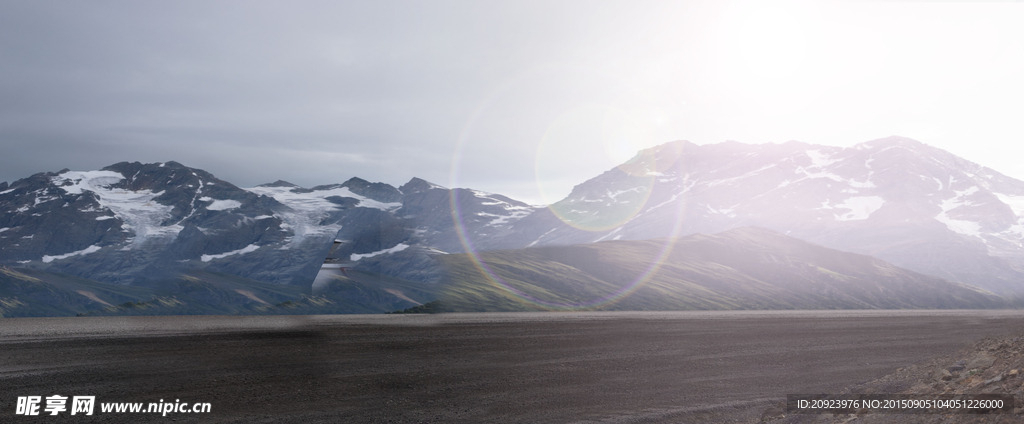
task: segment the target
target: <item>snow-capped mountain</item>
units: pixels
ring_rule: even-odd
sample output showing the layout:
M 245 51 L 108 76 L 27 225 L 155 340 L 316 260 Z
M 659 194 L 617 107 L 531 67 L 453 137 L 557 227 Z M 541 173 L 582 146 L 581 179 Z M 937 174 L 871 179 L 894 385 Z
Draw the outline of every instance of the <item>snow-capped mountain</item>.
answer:
M 743 226 L 759 226 L 836 249 L 871 255 L 916 271 L 982 287 L 1000 293 L 1024 293 L 1024 183 L 954 155 L 910 139 L 893 137 L 842 148 L 797 143 L 750 145 L 732 142 L 702 146 L 677 141 L 643 151 L 630 161 L 576 187 L 567 198 L 517 223 L 514 231 L 527 236 L 529 245 L 569 244 L 618 239 L 645 239 L 701 233 L 709 234 Z
M 444 278 L 436 254 L 588 243 L 611 240 L 643 240 L 717 233 L 739 227 L 758 226 L 833 249 L 871 255 L 908 269 L 1011 296 L 1023 293 L 1024 289 L 1024 183 L 912 139 L 888 138 L 843 148 L 797 143 L 750 145 L 732 142 L 700 146 L 685 142 L 673 142 L 642 151 L 635 158 L 575 187 L 569 197 L 542 209 L 503 196 L 464 188 L 450 189 L 416 178 L 399 187 L 352 178 L 343 183 L 305 188 L 281 181 L 244 190 L 208 173 L 173 162 L 155 164 L 119 163 L 100 170 L 41 173 L 0 187 L 0 266 L 72 275 L 107 283 L 132 284 L 185 270 L 201 270 L 207 277 L 219 273 L 265 283 L 310 286 L 328 253 L 358 275 L 387 277 L 394 284 L 384 291 L 401 300 L 413 287 L 404 283 L 438 284 Z M 356 286 L 334 290 L 364 291 Z
M 277 251 L 270 263 L 245 259 L 288 248 L 290 234 L 282 229 L 286 225 L 279 215 L 282 205 L 270 198 L 241 189 L 206 172 L 173 162 L 148 164 L 122 162 L 97 171 L 64 171 L 38 174 L 15 182 L 0 194 L 0 256 L 5 264 L 38 267 L 102 281 L 128 283 L 151 277 L 157 277 L 180 266 L 194 266 L 235 273 L 280 283 L 291 282 L 276 275 L 275 265 L 296 273 L 308 266 L 304 258 Z
M 405 254 L 416 255 L 460 249 L 461 243 L 454 230 L 452 200 L 464 219 L 467 237 L 480 238 L 505 229 L 534 209 L 506 197 L 469 190 L 451 190 L 415 178 L 400 188 L 353 178 L 344 183 L 304 188 L 282 181 L 247 189 L 239 188 L 204 171 L 173 162 L 149 164 L 123 162 L 95 171 L 64 171 L 37 174 L 2 187 L 0 191 L 0 265 L 48 270 L 107 282 L 132 283 L 184 269 L 198 269 L 229 274 L 271 283 L 310 285 L 334 239 L 344 240 L 342 255 L 354 262 L 371 262 L 379 255 L 401 252 L 407 246 L 418 246 Z

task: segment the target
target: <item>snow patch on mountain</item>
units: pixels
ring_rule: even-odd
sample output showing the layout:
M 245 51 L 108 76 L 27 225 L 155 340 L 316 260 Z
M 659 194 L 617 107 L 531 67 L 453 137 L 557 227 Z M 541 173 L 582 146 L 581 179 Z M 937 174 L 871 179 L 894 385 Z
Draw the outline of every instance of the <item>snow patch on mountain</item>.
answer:
M 502 199 L 498 196 L 491 193 L 475 190 L 470 190 L 473 196 L 481 200 L 480 206 L 498 206 L 503 211 L 499 213 L 483 212 L 478 212 L 476 215 L 494 218 L 486 225 L 493 226 L 507 225 L 526 217 L 534 212 L 537 208 L 512 203 Z
M 101 247 L 96 245 L 93 245 L 81 250 L 61 255 L 56 255 L 52 256 L 48 255 L 44 255 L 42 258 L 42 262 L 49 263 L 55 260 L 65 259 L 70 257 L 84 255 L 96 252 L 102 249 Z
M 744 180 L 748 178 L 756 176 L 769 169 L 774 168 L 778 165 L 775 164 L 769 164 L 735 177 L 727 178 L 720 179 L 712 181 L 707 184 L 710 187 L 712 187 Z M 798 169 L 802 171 L 803 167 Z
M 667 205 L 676 204 L 677 200 L 682 196 L 686 194 L 693 186 L 692 184 L 681 191 L 682 192 L 674 193 L 669 199 L 659 203 L 650 207 L 638 214 L 638 216 L 649 214 L 653 211 Z
M 1011 209 L 1018 218 L 1024 217 L 1024 196 L 1017 196 L 998 193 L 993 193 L 999 200 L 1011 208 Z
M 558 227 L 554 227 L 541 235 L 535 240 L 527 245 L 527 247 L 533 247 L 543 240 L 545 236 L 546 236 L 554 232 L 560 228 Z
M 836 221 L 843 221 L 866 220 L 876 211 L 880 209 L 885 203 L 883 198 L 876 196 L 861 196 L 859 197 L 851 197 L 846 199 L 842 202 L 832 207 L 834 209 L 848 210 L 849 212 L 842 214 L 835 214 Z
M 331 196 L 348 197 L 354 198 L 359 201 L 359 206 L 364 206 L 364 201 L 368 208 L 386 205 L 352 193 L 349 189 L 342 187 L 329 190 L 318 190 L 314 191 L 288 186 L 261 186 L 245 189 L 251 192 L 273 198 L 288 207 L 288 211 L 280 211 L 275 215 L 282 220 L 282 227 L 291 230 L 294 234 L 290 241 L 289 245 L 297 245 L 310 236 L 318 236 L 337 233 L 341 229 L 341 225 L 323 225 L 322 221 L 333 211 L 339 210 L 340 206 L 326 199 Z M 389 205 L 386 209 L 399 206 Z
M 123 175 L 117 172 L 101 170 L 102 171 L 68 171 L 58 175 L 51 180 L 52 183 L 58 186 L 68 194 L 81 194 L 85 191 L 91 191 L 99 194 L 111 191 L 108 187 L 125 179 Z
M 735 208 L 736 205 L 730 208 L 725 208 L 721 209 L 715 208 L 709 205 L 706 205 L 707 210 L 713 214 L 724 215 L 730 217 L 736 217 Z
M 999 193 L 993 193 L 998 199 L 1012 210 L 1016 218 L 1015 223 L 1011 225 L 1005 230 L 999 233 L 999 236 L 1017 246 L 1024 248 L 1024 244 L 1021 239 L 1024 239 L 1024 196 L 1018 196 Z
M 59 198 L 56 196 L 48 196 L 50 190 L 45 189 L 41 190 L 38 190 L 33 193 L 36 194 L 32 207 L 36 207 L 40 204 L 55 200 Z
M 219 254 L 209 255 L 205 254 L 201 256 L 201 262 L 209 262 L 216 259 L 221 259 L 226 257 L 231 256 L 249 253 L 256 251 L 260 246 L 255 244 L 251 244 L 241 249 L 240 249 Z
M 979 187 L 974 186 L 966 190 L 957 191 L 955 196 L 951 198 L 943 200 L 940 205 L 941 211 L 934 219 L 946 225 L 949 230 L 961 234 L 974 237 L 982 238 L 981 228 L 981 224 L 977 222 L 952 218 L 949 213 L 961 207 L 974 205 L 967 197 L 979 191 Z
M 238 208 L 242 206 L 241 202 L 234 200 L 221 200 L 213 199 L 209 197 L 202 197 L 198 200 L 205 202 L 211 202 L 205 209 L 218 211 L 229 210 Z
M 401 207 L 401 203 L 387 203 L 378 201 L 356 194 L 346 187 L 338 186 L 323 190 L 309 190 L 291 187 L 262 186 L 245 189 L 251 192 L 262 195 L 266 195 L 273 198 L 279 202 L 297 210 L 337 210 L 341 207 L 327 199 L 331 197 L 340 197 L 356 199 L 358 201 L 357 206 L 385 210 L 392 210 Z
M 828 166 L 838 161 L 839 160 L 835 159 L 830 155 L 819 150 L 808 150 L 806 153 L 809 158 L 811 159 L 813 168 L 823 168 Z
M 387 254 L 400 252 L 410 247 L 408 244 L 400 243 L 393 247 L 374 252 L 363 254 L 350 254 L 350 261 L 357 261 L 364 258 L 372 257 Z
M 517 221 L 528 216 L 532 213 L 532 210 L 514 210 L 508 215 L 502 215 L 483 212 L 477 214 L 481 216 L 492 217 L 494 218 L 486 225 L 491 226 L 507 225 L 512 222 Z
M 860 188 L 876 188 L 875 184 L 869 180 L 865 181 L 858 181 L 842 177 L 842 176 L 826 171 L 813 172 L 802 167 L 798 167 L 795 173 L 803 174 L 805 177 L 801 179 L 828 179 L 836 182 L 843 183 L 851 187 Z M 790 183 L 788 181 L 784 181 L 779 187 L 784 187 Z M 821 169 L 819 168 L 813 167 L 810 169 Z
M 170 218 L 173 207 L 161 204 L 153 199 L 164 193 L 147 190 L 130 190 L 111 188 L 116 184 L 125 179 L 122 174 L 112 171 L 67 171 L 52 178 L 51 182 L 69 194 L 81 194 L 86 191 L 94 193 L 100 206 L 113 212 L 115 216 L 123 221 L 122 229 L 135 234 L 134 243 L 138 244 L 149 238 L 173 238 L 184 228 L 180 225 L 161 225 L 164 221 Z
M 617 198 L 624 194 L 633 192 L 642 193 L 646 193 L 647 191 L 646 187 L 635 187 L 630 189 L 620 190 L 613 192 L 610 190 L 607 191 L 606 195 L 612 199 L 618 202 L 623 202 Z M 626 200 L 627 202 L 630 200 Z
M 607 240 L 611 237 L 611 240 L 621 240 L 622 236 L 621 232 L 623 227 L 620 226 L 611 231 L 599 238 L 593 241 L 595 243 Z

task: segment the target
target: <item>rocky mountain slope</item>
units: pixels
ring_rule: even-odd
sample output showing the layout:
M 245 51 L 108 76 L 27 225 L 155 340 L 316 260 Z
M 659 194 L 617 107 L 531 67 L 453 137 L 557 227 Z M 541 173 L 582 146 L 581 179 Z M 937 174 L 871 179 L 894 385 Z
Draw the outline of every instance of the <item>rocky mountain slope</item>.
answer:
M 0 267 L 0 317 L 136 315 L 193 315 L 200 314 L 287 315 L 296 314 L 379 313 L 403 309 L 419 305 L 432 297 L 421 285 L 358 272 L 331 282 L 313 295 L 308 287 L 264 283 L 232 275 L 198 270 L 182 270 L 177 274 L 132 285 L 112 284 L 56 273 L 33 269 Z
M 876 256 L 905 268 L 1005 294 L 1020 294 L 1024 289 L 1024 193 L 1024 183 L 951 154 L 910 139 L 894 137 L 842 148 L 797 143 L 750 145 L 731 142 L 700 146 L 685 142 L 670 143 L 640 152 L 633 160 L 577 186 L 567 198 L 515 224 L 520 244 L 533 245 L 584 243 L 605 240 L 633 240 L 701 233 L 712 233 L 744 226 L 759 226 L 836 249 Z
M 172 276 L 182 270 L 201 269 L 276 284 L 295 284 L 309 287 L 334 239 L 344 239 L 344 254 L 368 256 L 399 245 L 436 246 L 443 249 L 460 249 L 451 215 L 450 198 L 454 198 L 465 219 L 461 228 L 476 237 L 490 237 L 534 209 L 505 197 L 469 190 L 449 190 L 416 178 L 400 188 L 353 178 L 341 184 L 302 188 L 282 181 L 248 189 L 240 188 L 201 170 L 169 162 L 157 164 L 119 163 L 98 171 L 42 173 L 14 182 L 0 191 L 0 264 L 12 267 L 27 267 L 113 283 L 129 284 Z
M 871 257 L 824 248 L 767 230 L 747 227 L 712 235 L 693 235 L 677 239 L 659 239 L 640 241 L 612 241 L 570 246 L 551 246 L 484 252 L 475 257 L 466 254 L 441 256 L 447 272 L 439 298 L 446 310 L 470 311 L 567 309 L 634 310 L 812 309 L 992 308 L 1008 306 L 1003 299 L 978 289 L 905 270 Z
M 377 313 L 402 310 L 414 312 L 573 310 L 880 309 L 970 309 L 1015 307 L 1004 299 L 979 289 L 901 269 L 876 258 L 825 248 L 760 228 L 740 228 L 718 234 L 638 241 L 608 241 L 591 244 L 488 251 L 476 256 L 465 254 L 436 255 L 438 283 L 424 283 L 351 268 L 318 282 L 311 289 L 295 285 L 276 285 L 205 270 L 192 269 L 130 285 L 111 284 L 34 269 L 0 267 L 0 316 L 92 315 Z

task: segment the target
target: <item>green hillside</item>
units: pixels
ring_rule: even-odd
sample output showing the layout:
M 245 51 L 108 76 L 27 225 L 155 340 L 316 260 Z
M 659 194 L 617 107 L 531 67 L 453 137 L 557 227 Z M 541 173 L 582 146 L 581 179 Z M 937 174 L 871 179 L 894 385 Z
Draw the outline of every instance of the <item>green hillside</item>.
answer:
M 195 315 L 206 314 L 229 315 L 369 313 L 381 313 L 415 306 L 431 299 L 431 295 L 416 288 L 415 284 L 396 279 L 353 271 L 346 277 L 340 277 L 315 294 L 307 287 L 269 284 L 226 274 L 198 271 L 191 271 L 130 286 L 105 283 L 37 270 L 0 267 L 0 317 L 131 315 Z
M 447 272 L 446 283 L 438 299 L 448 309 L 460 311 L 511 311 L 565 309 L 631 310 L 822 309 L 870 309 L 995 308 L 1008 306 L 1005 300 L 984 291 L 908 271 L 871 257 L 828 249 L 762 229 L 744 228 L 713 235 L 695 235 L 675 240 L 611 241 L 582 245 L 482 252 L 479 256 L 481 268 L 466 254 L 440 256 Z

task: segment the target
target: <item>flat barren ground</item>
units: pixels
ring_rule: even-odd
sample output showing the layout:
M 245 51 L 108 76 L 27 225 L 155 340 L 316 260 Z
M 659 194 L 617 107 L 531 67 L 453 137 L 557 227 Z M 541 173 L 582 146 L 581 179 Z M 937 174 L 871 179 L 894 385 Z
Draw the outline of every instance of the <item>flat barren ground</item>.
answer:
M 522 422 L 756 422 L 768 405 L 795 393 L 829 393 L 894 372 L 898 368 L 960 349 L 983 337 L 1024 334 L 1024 311 L 841 312 L 560 313 L 278 317 L 185 317 L 0 319 L 0 422 L 371 422 L 375 423 Z M 15 415 L 18 396 L 97 396 L 94 416 L 27 417 Z M 211 403 L 210 414 L 160 414 L 100 413 L 101 402 L 160 402 Z

